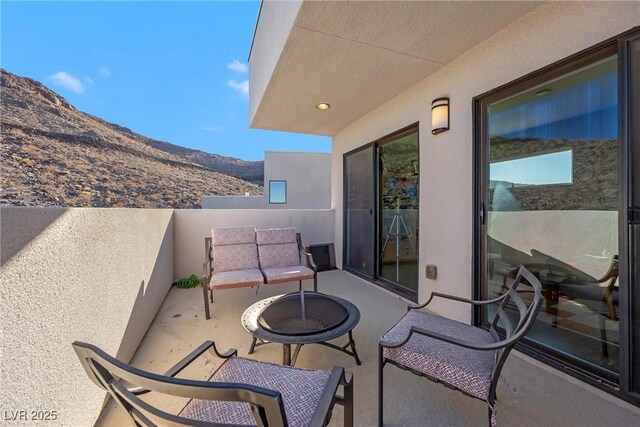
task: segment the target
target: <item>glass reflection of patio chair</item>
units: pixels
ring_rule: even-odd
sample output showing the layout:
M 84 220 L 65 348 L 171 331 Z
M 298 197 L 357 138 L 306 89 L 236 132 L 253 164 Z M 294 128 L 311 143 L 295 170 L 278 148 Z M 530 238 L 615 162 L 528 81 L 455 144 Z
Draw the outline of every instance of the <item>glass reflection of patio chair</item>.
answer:
M 551 301 L 557 301 L 559 292 L 569 296 L 582 297 L 593 300 L 600 300 L 606 302 L 608 310 L 607 316 L 612 320 L 617 320 L 616 295 L 615 285 L 618 277 L 618 255 L 614 255 L 607 271 L 601 278 L 597 279 L 578 269 L 555 258 L 534 249 L 530 250 L 536 262 L 523 265 L 529 270 L 540 280 L 547 300 L 547 304 Z M 506 284 L 509 277 L 514 277 L 519 269 L 513 269 L 504 275 L 502 290 L 506 290 Z
M 353 426 L 353 398 L 352 375 L 344 372 L 344 368 L 336 367 L 330 372 L 306 369 L 299 369 L 236 357 L 236 349 L 220 354 L 212 341 L 208 340 L 163 375 L 153 374 L 124 363 L 110 356 L 95 346 L 80 342 L 74 342 L 73 347 L 90 379 L 97 385 L 109 393 L 119 407 L 126 411 L 135 426 L 169 425 L 174 426 L 210 426 L 233 425 L 282 426 L 290 425 L 311 426 L 325 426 L 329 421 L 333 407 L 336 403 L 344 406 L 344 426 Z M 207 350 L 212 350 L 218 357 L 226 359 L 208 381 L 180 379 L 174 377 Z M 178 415 L 168 414 L 138 397 L 152 391 L 172 396 L 192 398 Z M 343 397 L 336 395 L 339 385 L 344 387 Z
M 525 268 L 521 267 L 507 292 L 495 299 L 484 301 L 475 301 L 434 292 L 425 304 L 415 307 L 409 307 L 406 315 L 383 336 L 379 344 L 378 425 L 381 426 L 383 421 L 383 368 L 388 363 L 458 390 L 470 396 L 487 402 L 490 426 L 496 426 L 496 386 L 503 366 L 512 348 L 532 327 L 541 306 L 543 299 L 539 280 Z M 477 306 L 498 305 L 489 330 L 487 330 L 417 310 L 427 306 L 435 296 L 472 304 Z M 534 295 L 529 305 L 524 301 L 517 288 L 525 280 L 532 286 Z M 517 310 L 518 318 L 516 325 L 507 311 L 512 312 L 513 304 Z M 499 324 L 504 330 L 505 337 L 501 338 L 498 331 Z
M 596 314 L 598 318 L 602 353 L 606 357 L 610 356 L 608 346 L 609 340 L 607 336 L 606 319 L 616 322 L 618 321 L 617 309 L 618 301 L 618 292 L 616 285 L 619 273 L 619 259 L 618 255 L 614 255 L 607 271 L 600 279 L 594 279 L 590 282 L 574 283 L 560 283 L 558 286 L 558 293 L 564 295 L 574 302 Z
M 524 265 L 540 280 L 545 298 L 545 306 L 547 310 L 551 309 L 551 305 L 559 300 L 559 295 L 563 295 L 588 310 L 598 315 L 599 326 L 602 354 L 608 356 L 608 343 L 605 319 L 608 318 L 613 321 L 618 321 L 616 305 L 618 292 L 615 286 L 619 274 L 618 255 L 614 255 L 607 271 L 601 278 L 597 279 L 570 265 L 532 248 L 531 252 L 536 262 Z M 507 277 L 515 275 L 516 269 L 506 274 L 503 283 L 503 291 L 506 287 Z M 556 327 L 555 320 L 552 326 Z

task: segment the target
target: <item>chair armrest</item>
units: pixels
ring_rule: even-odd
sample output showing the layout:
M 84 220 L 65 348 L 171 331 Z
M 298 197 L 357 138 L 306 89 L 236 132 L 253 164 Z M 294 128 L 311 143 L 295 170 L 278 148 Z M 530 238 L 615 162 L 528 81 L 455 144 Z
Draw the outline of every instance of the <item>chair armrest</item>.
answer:
M 298 240 L 298 245 L 299 251 L 301 255 L 302 256 L 306 257 L 307 266 L 312 269 L 316 274 L 317 272 L 317 267 L 313 259 L 313 258 L 312 254 L 306 251 L 302 244 L 300 240 Z
M 212 238 L 210 237 L 205 237 L 205 256 L 203 265 L 204 273 L 204 277 L 211 279 L 210 278 L 212 267 L 211 260 Z
M 502 301 L 506 296 L 507 294 L 502 295 L 494 299 L 481 301 L 477 300 L 473 300 L 452 295 L 444 294 L 436 292 L 432 292 L 430 297 L 426 303 L 416 306 L 409 306 L 407 310 L 420 309 L 425 308 L 429 304 L 430 304 L 434 297 L 439 297 L 452 300 L 471 304 L 476 305 L 486 305 L 498 303 Z
M 229 358 L 237 354 L 237 350 L 232 348 L 227 351 L 221 354 L 216 347 L 214 341 L 206 341 L 167 371 L 163 375 L 172 377 L 176 375 L 180 372 L 201 355 L 206 351 L 211 348 L 217 357 L 225 359 Z
M 307 266 L 317 273 L 317 267 L 313 259 L 313 257 L 311 253 L 306 253 L 308 252 L 301 251 L 300 253 L 306 257 Z
M 203 268 L 202 285 L 205 286 L 210 281 L 211 277 L 211 271 L 208 262 L 204 262 L 206 263 L 203 263 Z
M 212 349 L 216 356 L 220 358 L 227 359 L 233 356 L 237 355 L 237 350 L 232 348 L 221 354 L 216 347 L 214 341 L 206 341 L 195 349 L 172 367 L 163 374 L 164 376 L 173 377 L 182 371 L 207 350 Z M 129 391 L 136 395 L 140 395 L 148 393 L 150 390 L 139 387 L 138 386 L 137 388 L 129 389 Z
M 401 347 L 409 341 L 413 334 L 418 334 L 470 349 L 488 351 L 501 349 L 511 345 L 518 341 L 523 334 L 524 336 L 523 330 L 519 331 L 508 339 L 503 340 L 489 344 L 473 343 L 451 337 L 435 332 L 430 331 L 416 326 L 412 326 L 407 337 L 403 341 L 399 342 L 380 341 L 379 345 L 382 347 L 393 348 Z
M 336 399 L 336 395 L 339 385 L 349 386 L 352 380 L 352 376 L 346 373 L 342 367 L 334 366 L 330 374 L 313 416 L 309 424 L 310 427 L 323 427 L 327 425 L 330 417 L 333 404 Z

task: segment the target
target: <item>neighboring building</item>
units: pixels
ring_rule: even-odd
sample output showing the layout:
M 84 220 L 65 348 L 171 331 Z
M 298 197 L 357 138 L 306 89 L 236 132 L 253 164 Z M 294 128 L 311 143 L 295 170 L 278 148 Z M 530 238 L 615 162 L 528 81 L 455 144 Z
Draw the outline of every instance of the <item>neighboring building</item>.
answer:
M 331 209 L 331 153 L 281 152 L 266 151 L 264 165 L 264 196 L 203 196 L 202 201 L 202 209 L 263 209 L 267 208 L 284 209 Z
M 264 2 L 262 6 L 250 56 L 250 117 L 251 127 L 332 136 L 332 207 L 335 211 L 335 246 L 339 267 L 412 301 L 425 302 L 434 290 L 475 299 L 496 297 L 521 263 L 539 275 L 547 293 L 546 303 L 521 350 L 626 400 L 640 403 L 640 253 L 640 169 L 640 88 L 640 2 L 368 2 Z M 438 304 L 440 314 L 485 327 L 491 310 L 472 312 L 466 304 Z

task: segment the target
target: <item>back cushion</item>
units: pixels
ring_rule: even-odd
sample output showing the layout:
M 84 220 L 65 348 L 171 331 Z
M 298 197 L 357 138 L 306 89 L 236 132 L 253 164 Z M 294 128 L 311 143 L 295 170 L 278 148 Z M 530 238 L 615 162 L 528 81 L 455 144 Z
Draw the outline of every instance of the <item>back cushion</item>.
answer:
M 212 244 L 213 266 L 214 270 L 219 272 L 250 269 L 255 269 L 259 268 L 258 256 L 256 242 L 255 226 L 241 227 L 217 228 L 212 230 Z
M 243 226 L 241 227 L 236 227 L 216 228 L 212 229 L 212 243 L 214 246 L 235 244 L 252 243 L 256 244 L 256 231 L 255 226 Z
M 274 229 L 256 230 L 257 241 L 261 267 L 266 268 L 296 266 L 301 264 L 296 235 L 295 228 L 284 228 L 280 229 Z

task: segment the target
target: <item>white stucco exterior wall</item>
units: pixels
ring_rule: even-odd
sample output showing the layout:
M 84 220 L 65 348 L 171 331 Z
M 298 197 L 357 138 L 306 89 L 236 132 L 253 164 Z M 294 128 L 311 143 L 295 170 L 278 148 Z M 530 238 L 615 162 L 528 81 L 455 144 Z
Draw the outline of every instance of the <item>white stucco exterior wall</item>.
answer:
M 175 275 L 176 279 L 189 276 L 195 274 L 200 276 L 203 272 L 203 264 L 205 260 L 204 239 L 211 235 L 211 229 L 217 227 L 242 226 L 253 225 L 257 228 L 268 228 L 295 227 L 300 234 L 304 245 L 327 243 L 333 242 L 334 236 L 335 214 L 334 210 L 298 210 L 250 209 L 240 210 L 210 209 L 200 210 L 174 210 L 174 221 Z
M 266 151 L 264 165 L 264 196 L 203 196 L 202 201 L 202 209 L 331 209 L 331 153 Z M 287 202 L 283 204 L 269 204 L 269 182 L 273 181 L 287 181 Z
M 76 340 L 90 342 L 122 360 L 130 361 L 173 282 L 173 210 L 66 208 L 26 208 L 2 207 L 0 213 L 3 264 L 0 273 L 0 325 L 0 360 L 2 376 L 0 383 L 0 411 L 39 410 L 57 411 L 57 421 L 41 422 L 50 425 L 85 426 L 92 425 L 100 413 L 105 394 L 89 380 L 70 344 Z M 34 421 L 16 421 L 20 425 L 34 425 Z
M 640 21 L 640 2 L 551 2 L 538 7 L 457 58 L 443 68 L 337 133 L 333 138 L 332 191 L 332 206 L 336 212 L 335 240 L 337 262 L 342 263 L 343 208 L 343 154 L 413 123 L 419 122 L 420 154 L 420 186 L 419 301 L 425 301 L 433 290 L 468 297 L 472 297 L 472 187 L 472 133 L 473 127 L 472 98 L 639 25 Z M 436 136 L 430 134 L 430 102 L 441 95 L 450 97 L 451 130 Z M 471 312 L 466 305 L 441 301 L 432 308 L 442 314 L 466 322 L 470 321 Z M 424 278 L 425 264 L 438 265 L 438 278 L 434 281 Z
M 261 7 L 259 18 L 256 27 L 249 60 L 251 64 L 249 76 L 250 92 L 250 122 L 254 119 L 257 112 L 258 101 L 264 95 L 280 55 L 285 45 L 288 36 L 302 4 L 302 0 L 281 1 L 269 0 L 269 7 Z

